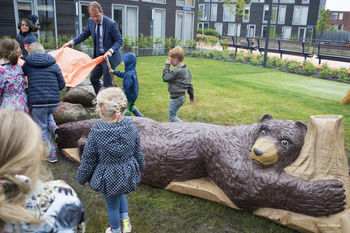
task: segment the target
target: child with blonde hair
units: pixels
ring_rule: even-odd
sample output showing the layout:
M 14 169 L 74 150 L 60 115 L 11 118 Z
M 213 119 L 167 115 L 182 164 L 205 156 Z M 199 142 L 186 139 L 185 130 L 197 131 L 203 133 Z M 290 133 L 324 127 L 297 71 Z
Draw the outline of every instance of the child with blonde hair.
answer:
M 27 84 L 21 66 L 17 64 L 18 59 L 21 55 L 21 50 L 19 45 L 17 41 L 13 39 L 4 39 L 0 41 L 0 58 L 4 61 L 0 63 L 0 108 L 5 108 L 27 112 L 28 114 L 27 97 L 25 90 Z
M 125 195 L 134 190 L 141 180 L 141 171 L 146 166 L 140 143 L 140 137 L 131 119 L 122 117 L 127 107 L 127 100 L 125 95 L 120 88 L 108 88 L 100 91 L 96 98 L 98 111 L 102 119 L 91 128 L 82 156 L 82 160 L 77 172 L 76 177 L 77 182 L 83 185 L 89 183 L 90 188 L 103 194 L 107 209 L 110 227 L 106 229 L 106 233 L 132 232 L 128 214 L 127 201 Z
M 84 211 L 80 201 L 72 188 L 62 181 L 51 181 L 43 182 L 44 174 L 43 163 L 45 147 L 41 137 L 41 132 L 39 128 L 33 120 L 28 115 L 21 112 L 3 108 L 0 112 L 0 232 L 5 233 L 34 232 L 65 232 L 69 233 L 78 232 L 80 233 L 85 231 L 85 222 Z
M 190 97 L 190 103 L 193 104 L 195 103 L 194 96 L 193 87 L 191 81 L 191 74 L 187 66 L 183 63 L 184 57 L 184 51 L 180 46 L 176 46 L 176 47 L 172 49 L 168 52 L 168 56 L 169 56 L 166 60 L 165 68 L 163 70 L 163 81 L 168 83 L 168 90 L 170 95 L 169 110 L 169 120 L 172 122 L 181 122 L 177 115 L 180 108 L 186 101 L 186 90 Z M 170 69 L 171 64 L 175 68 L 171 71 Z

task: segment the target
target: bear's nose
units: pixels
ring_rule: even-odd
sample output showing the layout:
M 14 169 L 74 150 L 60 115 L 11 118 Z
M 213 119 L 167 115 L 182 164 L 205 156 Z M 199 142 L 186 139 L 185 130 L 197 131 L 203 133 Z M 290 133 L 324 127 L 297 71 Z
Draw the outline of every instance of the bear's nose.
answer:
M 263 155 L 263 152 L 260 150 L 256 148 L 253 149 L 253 150 L 256 156 L 260 156 Z

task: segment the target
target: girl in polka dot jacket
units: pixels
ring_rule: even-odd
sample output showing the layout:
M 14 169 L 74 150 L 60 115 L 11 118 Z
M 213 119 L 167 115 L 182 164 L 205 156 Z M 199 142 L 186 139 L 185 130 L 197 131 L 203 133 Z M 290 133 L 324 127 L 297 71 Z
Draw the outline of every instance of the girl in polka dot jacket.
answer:
M 131 232 L 131 227 L 128 215 L 128 209 L 125 194 L 135 190 L 141 179 L 141 170 L 145 168 L 145 162 L 140 143 L 140 138 L 136 129 L 131 120 L 123 117 L 124 112 L 127 107 L 127 100 L 123 91 L 119 88 L 108 88 L 100 91 L 97 97 L 97 107 L 102 120 L 92 127 L 83 151 L 82 160 L 76 175 L 76 179 L 78 183 L 85 185 L 89 182 L 91 189 L 101 192 L 105 199 L 109 219 L 110 227 L 106 229 L 106 233 L 110 233 Z

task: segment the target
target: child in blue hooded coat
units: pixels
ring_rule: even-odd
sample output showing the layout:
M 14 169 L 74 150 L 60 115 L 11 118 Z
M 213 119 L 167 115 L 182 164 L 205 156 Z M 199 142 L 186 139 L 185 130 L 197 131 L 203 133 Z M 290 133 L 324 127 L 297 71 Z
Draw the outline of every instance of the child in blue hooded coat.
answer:
M 123 55 L 123 57 L 122 57 L 125 69 L 125 72 L 115 71 L 111 70 L 110 72 L 119 77 L 123 79 L 123 88 L 122 88 L 127 98 L 128 103 L 127 110 L 129 110 L 125 113 L 126 117 L 127 115 L 131 115 L 130 112 L 132 112 L 135 116 L 139 117 L 143 117 L 143 114 L 139 111 L 135 105 L 136 100 L 138 96 L 138 91 L 139 89 L 136 68 L 137 59 L 135 54 L 130 52 L 128 53 Z

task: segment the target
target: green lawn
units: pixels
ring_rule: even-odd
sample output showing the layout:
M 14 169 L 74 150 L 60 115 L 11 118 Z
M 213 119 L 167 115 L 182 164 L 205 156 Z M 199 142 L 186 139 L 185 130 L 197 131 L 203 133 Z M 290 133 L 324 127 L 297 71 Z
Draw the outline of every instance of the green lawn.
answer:
M 332 82 L 248 65 L 195 58 L 186 58 L 185 63 L 190 67 L 195 92 L 196 104 L 191 106 L 188 102 L 180 109 L 179 116 L 183 121 L 198 121 L 224 125 L 250 124 L 257 122 L 264 113 L 269 113 L 275 117 L 281 119 L 302 120 L 307 123 L 310 115 L 327 114 L 344 115 L 345 139 L 346 149 L 350 150 L 350 106 L 343 106 L 338 104 L 350 88 L 348 84 Z M 287 232 L 291 231 L 259 217 L 214 203 L 196 198 L 182 195 L 144 185 L 140 185 L 136 191 L 128 195 L 129 212 L 133 226 L 135 232 L 145 233 L 210 232 L 245 232 L 250 233 Z M 162 82 L 162 71 L 166 57 L 139 57 L 137 67 L 140 86 L 140 95 L 136 104 L 145 116 L 160 121 L 167 121 L 169 96 L 167 90 L 167 84 Z M 87 222 L 87 232 L 102 232 L 109 226 L 103 199 L 101 195 L 76 184 L 74 178 L 77 166 L 61 157 L 57 164 L 49 164 L 56 178 L 65 180 L 74 187 L 81 199 L 86 210 Z M 120 85 L 122 80 L 117 80 Z

